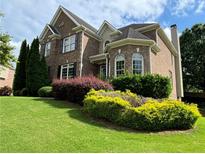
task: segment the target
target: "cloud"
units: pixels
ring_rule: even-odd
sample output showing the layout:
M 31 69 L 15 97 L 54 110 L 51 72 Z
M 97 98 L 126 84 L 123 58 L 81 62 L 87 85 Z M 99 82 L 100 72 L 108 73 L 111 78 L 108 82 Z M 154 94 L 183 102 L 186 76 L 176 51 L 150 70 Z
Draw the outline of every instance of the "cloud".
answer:
M 177 0 L 175 3 L 175 5 L 172 10 L 172 14 L 175 15 L 179 16 L 183 16 L 187 15 L 187 12 L 191 9 L 193 9 L 195 4 L 195 0 Z
M 197 8 L 195 12 L 195 13 L 199 13 L 203 12 L 204 9 L 205 11 L 205 0 L 201 0 L 201 2 L 200 0 Z
M 165 7 L 167 3 L 167 0 L 139 0 L 111 0 L 74 0 L 76 1 L 68 0 L 64 1 L 64 0 L 10 0 L 2 2 L 1 0 L 0 10 L 4 12 L 5 16 L 2 21 L 3 25 L 3 30 L 13 36 L 15 42 L 21 41 L 26 38 L 30 43 L 33 38 L 40 34 L 44 27 L 46 23 L 49 23 L 53 16 L 59 5 L 62 5 L 70 10 L 97 28 L 102 24 L 103 20 L 107 20 L 117 27 L 126 25 L 127 24 L 135 22 L 140 22 L 155 21 L 163 14 Z

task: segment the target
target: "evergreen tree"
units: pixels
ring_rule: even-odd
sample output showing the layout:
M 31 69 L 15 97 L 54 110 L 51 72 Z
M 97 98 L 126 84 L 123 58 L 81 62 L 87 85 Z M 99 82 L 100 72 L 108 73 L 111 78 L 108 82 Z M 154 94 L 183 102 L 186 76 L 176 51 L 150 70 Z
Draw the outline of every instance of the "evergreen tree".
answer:
M 26 87 L 26 64 L 28 51 L 27 48 L 27 44 L 26 40 L 24 40 L 21 45 L 20 53 L 18 58 L 18 62 L 17 62 L 15 74 L 14 79 L 13 87 L 14 95 L 17 90 L 21 90 Z
M 36 39 L 34 39 L 31 45 L 31 46 L 28 57 L 27 72 L 27 81 L 26 86 L 27 84 L 28 94 L 31 96 L 37 96 L 37 92 L 40 87 L 45 86 L 48 84 L 46 79 L 44 73 L 46 74 L 47 70 L 46 64 L 43 64 L 43 63 L 40 56 L 39 51 L 39 42 L 38 38 Z

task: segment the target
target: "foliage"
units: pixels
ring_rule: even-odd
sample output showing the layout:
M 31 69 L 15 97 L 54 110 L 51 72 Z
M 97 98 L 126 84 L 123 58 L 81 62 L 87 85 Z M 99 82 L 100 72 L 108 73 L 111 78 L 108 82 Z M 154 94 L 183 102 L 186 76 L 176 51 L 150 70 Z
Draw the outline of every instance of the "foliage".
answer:
M 10 87 L 6 86 L 2 87 L 0 89 L 0 96 L 10 96 L 12 92 L 12 89 Z
M 143 103 L 144 105 L 144 100 L 139 96 L 137 96 L 137 95 L 133 93 L 128 90 L 124 91 L 126 92 L 116 91 L 111 91 L 99 90 L 97 91 L 93 89 L 92 88 L 88 94 L 89 95 L 101 96 L 110 97 L 118 97 L 124 100 L 129 102 L 133 107 L 137 107 L 142 105 Z
M 11 46 L 10 41 L 11 41 L 11 37 L 8 34 L 0 33 L 0 64 L 1 64 L 6 67 L 9 67 L 13 65 L 10 63 L 15 62 L 17 61 L 15 57 L 12 52 L 14 48 L 15 47 Z
M 102 92 L 97 92 L 93 90 L 87 94 L 84 100 L 84 110 L 90 114 L 95 117 L 102 118 L 120 125 L 131 128 L 142 130 L 147 130 L 156 131 L 174 129 L 187 129 L 192 128 L 196 121 L 200 116 L 197 106 L 192 104 L 191 105 L 187 105 L 182 102 L 173 100 L 162 100 L 162 102 L 156 101 L 158 100 L 150 99 L 142 105 L 138 107 L 132 107 L 130 102 L 119 97 L 109 95 L 105 96 L 99 94 Z
M 187 28 L 185 31 L 183 31 L 181 36 L 180 37 L 181 56 L 182 60 L 182 67 L 184 88 L 186 92 L 192 92 L 197 91 L 199 92 L 201 90 L 205 91 L 205 42 L 205 24 L 196 24 L 190 29 Z
M 27 56 L 29 51 L 27 47 L 27 43 L 26 40 L 24 40 L 21 45 L 20 53 L 18 58 L 18 62 L 17 62 L 14 78 L 13 87 L 14 95 L 16 92 L 14 91 L 19 90 L 20 90 L 24 88 L 25 86 L 26 88 L 26 66 Z
M 196 129 L 189 131 L 167 131 L 159 133 L 139 131 L 137 131 L 114 125 L 109 122 L 95 119 L 82 113 L 82 108 L 77 105 L 68 102 L 50 99 L 30 97 L 0 97 L 0 151 L 3 153 L 14 153 L 12 152 L 24 153 L 33 152 L 31 153 L 42 152 L 46 153 L 52 152 L 63 153 L 61 152 L 78 153 L 84 152 L 93 153 L 103 153 L 108 152 L 116 153 L 120 152 L 127 153 L 140 153 L 144 152 L 151 153 L 151 152 L 164 153 L 168 152 L 173 153 L 198 153 L 200 152 L 205 153 L 205 149 L 204 145 L 205 141 L 205 117 L 200 118 L 197 122 Z
M 55 80 L 52 84 L 54 95 L 55 98 L 60 99 L 66 99 L 72 102 L 76 102 L 80 104 L 82 104 L 84 97 L 92 88 L 98 90 L 103 89 L 107 90 L 111 90 L 113 89 L 111 85 L 108 83 L 97 78 L 93 76 L 86 76 L 84 77 L 79 77 L 71 79 L 65 80 Z
M 24 88 L 20 90 L 19 95 L 22 96 L 27 96 L 28 94 L 28 89 L 26 88 Z
M 43 86 L 45 87 L 41 87 L 38 91 L 38 96 L 43 97 L 52 97 L 52 87 L 50 86 Z
M 38 89 L 44 86 L 48 85 L 48 81 L 47 67 L 44 58 L 41 58 L 39 52 L 39 42 L 38 38 L 36 39 L 34 39 L 31 45 L 31 46 L 28 57 L 27 68 L 27 81 L 26 86 L 28 90 L 28 94 L 31 96 L 35 96 L 39 95 L 37 93 Z M 46 77 L 47 75 L 47 79 Z
M 169 97 L 170 94 L 172 89 L 170 80 L 168 77 L 164 77 L 157 74 L 155 75 L 149 74 L 145 74 L 147 75 L 131 75 L 121 76 L 113 79 L 111 82 L 115 90 L 119 90 L 124 91 L 127 89 L 128 89 L 132 92 L 145 97 L 161 98 L 165 98 Z

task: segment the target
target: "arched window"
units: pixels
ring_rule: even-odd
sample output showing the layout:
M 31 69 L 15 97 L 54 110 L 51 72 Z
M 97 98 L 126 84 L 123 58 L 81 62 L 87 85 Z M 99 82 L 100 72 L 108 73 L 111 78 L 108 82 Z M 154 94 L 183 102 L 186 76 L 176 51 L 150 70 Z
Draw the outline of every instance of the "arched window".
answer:
M 133 74 L 143 74 L 144 72 L 144 65 L 143 56 L 141 54 L 135 53 L 134 53 L 132 57 L 132 62 Z
M 117 55 L 115 58 L 115 75 L 118 76 L 123 75 L 125 72 L 125 60 L 124 55 Z
M 104 45 L 104 49 L 107 45 L 108 43 L 109 45 L 110 41 L 106 40 L 108 41 L 105 41 Z

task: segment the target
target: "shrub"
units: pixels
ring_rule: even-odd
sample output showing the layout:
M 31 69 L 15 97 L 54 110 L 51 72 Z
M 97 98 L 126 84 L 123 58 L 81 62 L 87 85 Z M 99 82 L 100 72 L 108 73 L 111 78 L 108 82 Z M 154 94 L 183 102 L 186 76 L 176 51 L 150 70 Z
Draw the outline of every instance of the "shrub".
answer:
M 168 77 L 164 77 L 159 75 L 155 75 L 147 74 L 145 75 L 131 75 L 121 76 L 117 78 L 115 78 L 111 81 L 113 86 L 115 90 L 119 90 L 124 91 L 127 89 L 128 89 L 132 92 L 146 97 L 161 98 L 168 98 L 172 90 L 170 79 Z
M 6 86 L 5 86 L 1 88 L 0 89 L 0 96 L 10 96 L 12 92 L 12 89 L 10 87 Z
M 20 96 L 20 94 L 21 90 L 14 90 L 13 93 L 14 96 Z
M 28 89 L 27 88 L 23 88 L 19 93 L 20 96 L 27 96 L 28 94 Z
M 131 103 L 121 97 L 108 95 L 104 96 L 95 91 L 91 90 L 88 94 L 84 100 L 84 111 L 85 111 L 95 117 L 102 118 L 115 123 L 123 126 L 140 130 L 148 130 L 155 131 L 175 129 L 188 129 L 193 127 L 196 121 L 200 116 L 200 114 L 196 105 L 187 105 L 182 102 L 173 100 L 164 100 L 161 102 L 156 101 L 158 100 L 150 99 L 142 105 L 138 107 L 131 107 Z
M 129 102 L 133 107 L 137 107 L 142 105 L 143 103 L 144 105 L 144 99 L 143 101 L 142 97 L 138 96 L 137 95 L 133 93 L 128 90 L 124 91 L 126 92 L 116 91 L 109 91 L 101 90 L 97 91 L 93 89 L 87 94 L 90 95 L 105 96 L 114 97 L 118 97 L 124 100 Z
M 108 83 L 92 76 L 89 76 L 85 77 L 78 77 L 73 79 L 63 80 L 55 80 L 52 84 L 54 95 L 55 98 L 60 99 L 66 99 L 72 102 L 76 102 L 82 105 L 82 100 L 83 102 L 84 97 L 92 88 L 98 90 L 102 89 L 107 90 L 113 90 L 112 86 Z
M 45 87 L 41 87 L 38 91 L 38 96 L 41 97 L 52 97 L 52 87 L 50 86 L 43 86 Z

